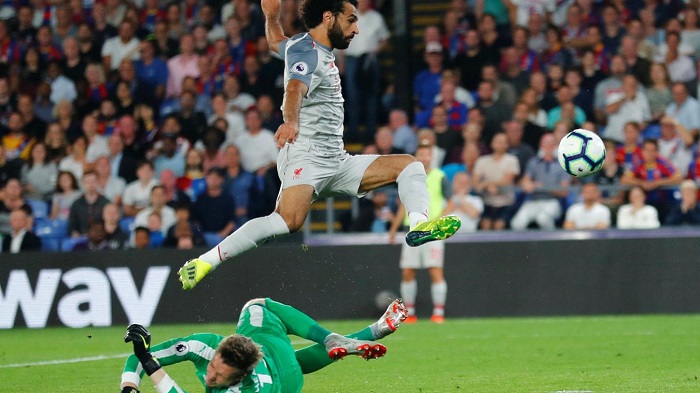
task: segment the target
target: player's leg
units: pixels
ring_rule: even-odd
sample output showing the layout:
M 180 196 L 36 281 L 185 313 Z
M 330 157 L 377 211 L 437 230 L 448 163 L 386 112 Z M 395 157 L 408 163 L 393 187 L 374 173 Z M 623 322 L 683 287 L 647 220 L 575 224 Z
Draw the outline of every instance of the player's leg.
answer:
M 412 156 L 408 155 L 388 155 L 379 157 L 367 167 L 363 174 L 358 191 L 361 194 L 395 182 L 398 184 L 399 196 L 407 211 L 410 229 L 406 236 L 406 243 L 413 247 L 435 240 L 443 240 L 453 235 L 459 228 L 461 224 L 458 218 L 454 216 L 447 216 L 428 221 L 429 201 L 429 196 L 426 183 L 425 167 Z
M 511 228 L 514 230 L 522 230 L 526 229 L 530 222 L 536 217 L 537 213 L 537 208 L 536 204 L 531 201 L 525 201 L 521 206 L 511 221 Z
M 561 206 L 558 200 L 543 200 L 538 202 L 539 208 L 538 213 L 535 219 L 541 229 L 550 230 L 555 229 L 555 222 L 561 215 Z
M 431 318 L 431 322 L 440 323 L 444 322 L 444 312 L 447 290 L 447 285 L 445 281 L 443 272 L 444 260 L 444 254 L 445 242 L 435 242 L 425 245 L 427 255 L 424 255 L 424 265 L 428 270 L 431 281 L 431 296 L 433 303 L 433 310 Z
M 324 345 L 328 356 L 334 359 L 340 359 L 347 355 L 352 354 L 361 356 L 366 359 L 381 357 L 386 352 L 386 348 L 382 345 L 370 341 L 366 341 L 351 339 L 325 329 L 309 316 L 293 307 L 275 301 L 269 298 L 265 298 L 265 307 L 271 312 L 277 316 L 286 329 L 288 333 L 307 339 L 316 343 Z
M 225 261 L 260 245 L 269 239 L 277 236 L 295 232 L 301 228 L 308 213 L 315 189 L 309 185 L 298 185 L 281 190 L 276 210 L 272 214 L 249 221 L 224 239 L 215 247 L 198 257 L 187 262 L 178 272 L 179 278 L 183 285 L 183 289 L 191 289 L 212 270 Z
M 363 329 L 345 336 L 345 337 L 360 340 L 379 340 L 393 333 L 407 317 L 407 311 L 403 303 L 400 299 L 395 299 L 388 307 L 385 312 L 378 321 Z M 312 373 L 334 362 L 334 360 L 329 357 L 325 346 L 319 344 L 315 344 L 310 346 L 296 351 L 296 358 L 304 374 Z

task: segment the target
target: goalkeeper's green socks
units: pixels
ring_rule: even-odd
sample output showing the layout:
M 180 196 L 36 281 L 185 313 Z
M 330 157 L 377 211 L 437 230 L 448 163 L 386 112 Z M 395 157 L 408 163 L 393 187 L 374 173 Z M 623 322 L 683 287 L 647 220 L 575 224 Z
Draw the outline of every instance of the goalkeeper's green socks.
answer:
M 325 339 L 332 332 L 320 326 L 317 322 L 307 315 L 300 311 L 292 307 L 275 301 L 269 298 L 265 298 L 266 307 L 278 317 L 287 329 L 288 333 L 310 340 L 319 344 L 323 344 Z

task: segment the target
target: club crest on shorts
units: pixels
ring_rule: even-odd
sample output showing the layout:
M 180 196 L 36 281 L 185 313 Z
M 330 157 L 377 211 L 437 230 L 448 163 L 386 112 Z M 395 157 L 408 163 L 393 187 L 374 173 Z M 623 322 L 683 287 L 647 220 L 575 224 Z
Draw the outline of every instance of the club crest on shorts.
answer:
M 291 72 L 302 75 L 306 75 L 308 72 L 308 66 L 305 62 L 301 61 L 300 62 L 294 63 L 291 68 Z
M 301 167 L 293 170 L 293 179 L 300 179 L 302 173 L 303 167 Z

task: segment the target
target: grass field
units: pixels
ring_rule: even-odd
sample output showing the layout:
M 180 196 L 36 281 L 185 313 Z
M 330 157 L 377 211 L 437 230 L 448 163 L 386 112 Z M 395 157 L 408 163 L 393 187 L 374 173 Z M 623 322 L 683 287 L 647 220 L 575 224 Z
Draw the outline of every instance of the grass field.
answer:
M 403 325 L 397 333 L 383 340 L 389 349 L 385 358 L 368 362 L 355 358 L 348 358 L 306 377 L 304 392 L 647 392 L 700 392 L 700 315 L 682 315 L 678 316 L 640 316 L 549 318 L 453 319 L 440 326 L 422 321 L 414 325 Z M 131 348 L 122 341 L 124 328 L 96 328 L 84 329 L 51 328 L 40 330 L 17 329 L 0 332 L 0 392 L 118 392 L 123 357 Z M 227 335 L 232 329 L 232 325 L 216 324 L 151 326 L 154 342 L 203 330 Z M 203 392 L 189 364 L 183 363 L 167 368 L 172 377 L 188 392 Z M 348 333 L 366 325 L 371 321 L 327 321 L 324 325 L 338 332 Z M 154 392 L 150 382 L 143 381 L 142 392 Z M 301 348 L 306 342 L 295 338 L 294 342 Z

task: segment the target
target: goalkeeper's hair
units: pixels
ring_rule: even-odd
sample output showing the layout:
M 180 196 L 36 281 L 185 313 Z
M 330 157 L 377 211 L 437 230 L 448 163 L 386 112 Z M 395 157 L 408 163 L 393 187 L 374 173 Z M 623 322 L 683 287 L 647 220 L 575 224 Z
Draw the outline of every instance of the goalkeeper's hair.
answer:
M 248 337 L 238 334 L 233 334 L 220 342 L 217 351 L 220 355 L 224 364 L 238 369 L 241 373 L 241 375 L 245 375 L 253 371 L 259 362 L 263 357 L 263 353 L 260 346 Z
M 356 7 L 357 7 L 357 0 L 303 0 L 299 6 L 299 12 L 300 18 L 308 30 L 311 29 L 319 25 L 323 19 L 323 15 L 326 11 L 330 11 L 334 16 L 344 13 L 345 3 L 349 3 Z

